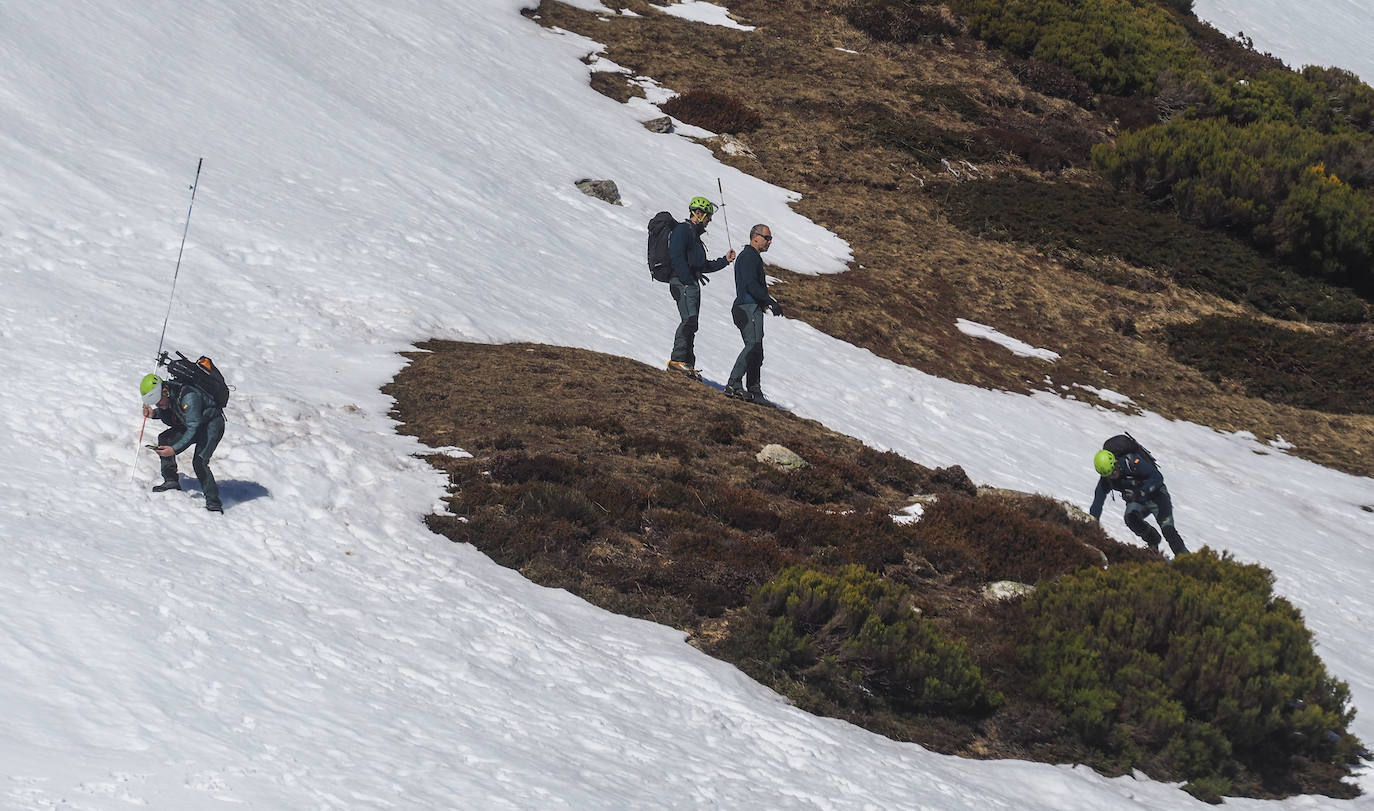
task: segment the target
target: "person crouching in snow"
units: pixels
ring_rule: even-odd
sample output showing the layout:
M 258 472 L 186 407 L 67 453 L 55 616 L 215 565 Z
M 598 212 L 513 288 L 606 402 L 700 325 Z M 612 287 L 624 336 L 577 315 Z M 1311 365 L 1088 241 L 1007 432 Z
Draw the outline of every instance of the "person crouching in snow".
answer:
M 163 380 L 154 373 L 144 376 L 140 386 L 143 397 L 143 416 L 157 419 L 171 427 L 159 434 L 155 451 L 161 459 L 162 482 L 151 489 L 155 492 L 181 490 L 176 455 L 194 444 L 193 469 L 204 494 L 206 510 L 223 513 L 218 486 L 209 466 L 209 461 L 225 430 L 225 417 L 212 398 L 197 388 L 174 380 Z
M 1186 554 L 1189 550 L 1175 527 L 1171 499 L 1161 472 L 1151 456 L 1126 434 L 1108 440 L 1104 445 L 1120 442 L 1122 447 L 1099 450 L 1094 457 L 1094 467 L 1099 477 L 1090 511 L 1093 518 L 1100 520 L 1106 496 L 1112 489 L 1121 492 L 1125 504 L 1124 523 L 1153 549 L 1158 550 L 1161 534 L 1146 523 L 1146 516 L 1154 515 L 1174 555 Z

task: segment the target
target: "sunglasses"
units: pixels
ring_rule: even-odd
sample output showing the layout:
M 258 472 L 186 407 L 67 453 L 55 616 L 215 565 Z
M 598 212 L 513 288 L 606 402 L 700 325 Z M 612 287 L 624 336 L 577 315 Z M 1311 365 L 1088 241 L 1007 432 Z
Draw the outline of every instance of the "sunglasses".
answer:
M 755 236 L 758 236 L 768 242 L 771 242 L 774 236 L 770 235 L 759 234 Z

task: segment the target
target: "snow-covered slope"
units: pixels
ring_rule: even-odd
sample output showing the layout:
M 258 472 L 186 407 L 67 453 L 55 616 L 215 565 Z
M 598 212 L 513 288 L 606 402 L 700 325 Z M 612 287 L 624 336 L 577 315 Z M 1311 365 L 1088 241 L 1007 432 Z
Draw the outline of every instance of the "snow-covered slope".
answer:
M 1182 808 L 1196 803 L 1172 786 L 1067 767 L 947 758 L 800 712 L 659 626 L 609 615 L 559 591 L 545 590 L 425 530 L 420 517 L 440 506 L 444 479 L 415 458 L 416 441 L 395 434 L 381 387 L 403 363 L 397 353 L 420 339 L 528 340 L 586 347 L 662 364 L 677 319 L 665 292 L 641 268 L 643 222 L 723 183 L 737 232 L 713 225 L 707 246 L 722 254 L 752 221 L 768 221 L 777 239 L 769 258 L 799 271 L 837 272 L 850 256 L 845 243 L 789 210 L 795 195 L 716 164 L 704 148 L 638 126 L 648 111 L 619 105 L 589 90 L 582 58 L 597 46 L 523 20 L 520 0 L 206 0 L 202 3 L 56 0 L 0 5 L 0 429 L 0 712 L 0 808 L 378 808 Z M 959 386 L 895 366 L 788 319 L 770 320 L 766 387 L 799 413 L 927 464 L 961 463 L 975 480 L 1087 501 L 1093 481 L 1086 460 L 1105 433 L 1129 427 L 1166 461 L 1184 535 L 1273 567 L 1281 591 L 1303 607 L 1330 670 L 1351 682 L 1358 707 L 1374 707 L 1367 584 L 1374 572 L 1374 484 L 1290 458 L 1260 442 L 1149 416 L 1129 419 L 1050 395 L 1023 397 Z M 156 462 L 140 450 L 137 380 L 148 371 L 167 314 L 167 348 L 213 355 L 237 386 L 216 467 L 228 512 L 209 515 L 192 493 L 149 494 Z M 723 285 L 707 287 L 699 356 L 710 377 L 726 368 L 738 349 Z M 574 180 L 615 178 L 627 204 L 616 208 L 581 195 Z M 169 300 L 194 167 L 205 159 L 169 315 Z M 1035 437 L 1008 457 L 999 436 Z M 1374 715 L 1363 715 L 1355 731 L 1374 741 Z

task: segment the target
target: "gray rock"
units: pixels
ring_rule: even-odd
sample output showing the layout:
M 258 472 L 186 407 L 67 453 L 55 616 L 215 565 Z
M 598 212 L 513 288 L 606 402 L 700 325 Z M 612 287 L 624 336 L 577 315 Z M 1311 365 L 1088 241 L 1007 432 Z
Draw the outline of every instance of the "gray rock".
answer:
M 664 116 L 643 122 L 643 126 L 652 132 L 663 134 L 673 133 L 675 129 L 670 116 Z
M 983 590 L 984 597 L 991 602 L 1030 595 L 1034 590 L 1034 586 L 1013 581 L 1002 580 L 989 583 Z
M 612 180 L 580 179 L 575 184 L 583 193 L 614 205 L 622 205 L 620 195 L 616 183 Z
M 761 462 L 770 463 L 787 470 L 793 470 L 807 466 L 807 462 L 798 455 L 783 446 L 776 444 L 768 444 L 756 456 L 757 460 Z
M 757 160 L 756 156 L 744 142 L 732 134 L 726 133 L 713 138 L 708 141 L 715 148 L 728 155 L 745 157 L 753 160 Z

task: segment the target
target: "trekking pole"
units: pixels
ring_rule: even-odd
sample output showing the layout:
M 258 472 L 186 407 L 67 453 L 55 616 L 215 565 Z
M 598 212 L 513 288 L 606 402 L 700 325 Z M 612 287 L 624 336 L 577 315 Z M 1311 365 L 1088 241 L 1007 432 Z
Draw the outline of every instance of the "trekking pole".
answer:
M 195 175 L 191 189 L 191 195 L 182 236 L 175 267 L 173 280 L 167 309 L 158 344 L 157 357 L 165 358 L 162 348 L 174 298 L 176 283 L 179 276 L 179 270 L 189 226 L 196 191 L 203 162 L 203 156 L 198 161 Z M 135 450 L 133 464 L 131 468 L 131 481 L 135 478 L 138 454 L 146 427 L 148 417 L 144 416 Z
M 720 178 L 718 176 L 718 190 L 721 201 L 721 209 L 727 232 L 727 247 L 731 250 L 733 250 L 728 223 L 728 214 L 725 210 L 725 203 L 723 197 L 723 189 Z
M 186 217 L 183 235 L 178 253 L 169 301 L 158 345 L 157 355 L 161 355 L 164 340 L 174 296 L 176 283 L 179 275 L 179 269 L 183 253 L 196 191 L 203 161 L 203 157 L 198 160 L 195 176 L 191 190 L 191 196 Z

